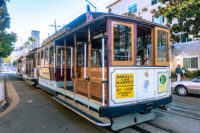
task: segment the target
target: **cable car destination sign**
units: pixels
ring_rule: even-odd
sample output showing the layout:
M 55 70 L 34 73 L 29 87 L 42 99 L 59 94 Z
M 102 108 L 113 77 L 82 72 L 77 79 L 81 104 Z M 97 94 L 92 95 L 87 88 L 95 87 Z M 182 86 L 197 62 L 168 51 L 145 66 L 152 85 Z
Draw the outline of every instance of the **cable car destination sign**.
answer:
M 114 75 L 117 77 L 115 77 L 116 81 L 116 99 L 129 98 L 135 97 L 134 96 L 134 74 L 132 73 L 130 74 L 118 74 Z

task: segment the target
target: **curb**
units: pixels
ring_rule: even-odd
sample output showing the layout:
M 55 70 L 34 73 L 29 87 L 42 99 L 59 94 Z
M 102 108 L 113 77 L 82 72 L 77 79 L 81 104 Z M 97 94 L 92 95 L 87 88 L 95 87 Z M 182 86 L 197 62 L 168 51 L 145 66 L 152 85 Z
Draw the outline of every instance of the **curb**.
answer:
M 7 91 L 6 84 L 5 75 L 3 75 L 3 85 L 1 86 L 3 86 L 2 90 L 3 88 L 2 92 L 4 92 L 3 96 L 5 96 L 1 99 L 3 99 L 1 104 L 0 107 L 0 112 L 2 112 L 8 107 L 9 103 L 8 102 Z

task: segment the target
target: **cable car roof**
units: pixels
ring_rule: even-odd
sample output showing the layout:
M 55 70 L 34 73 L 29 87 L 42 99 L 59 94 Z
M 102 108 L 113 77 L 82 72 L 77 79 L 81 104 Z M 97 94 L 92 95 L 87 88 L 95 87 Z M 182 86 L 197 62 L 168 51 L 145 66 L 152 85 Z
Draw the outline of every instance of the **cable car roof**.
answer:
M 169 28 L 163 25 L 159 24 L 149 21 L 137 18 L 135 18 L 127 16 L 119 15 L 111 13 L 93 12 L 92 11 L 93 20 L 86 22 L 86 13 L 83 14 L 78 17 L 68 24 L 52 35 L 45 41 L 43 42 L 41 47 L 42 47 L 48 44 L 53 41 L 57 41 L 64 38 L 64 37 L 73 33 L 81 29 L 82 28 L 89 26 L 92 24 L 96 24 L 94 23 L 101 21 L 99 20 L 112 19 L 120 21 L 131 22 L 141 25 L 153 27 L 155 26 L 167 29 L 169 29 Z

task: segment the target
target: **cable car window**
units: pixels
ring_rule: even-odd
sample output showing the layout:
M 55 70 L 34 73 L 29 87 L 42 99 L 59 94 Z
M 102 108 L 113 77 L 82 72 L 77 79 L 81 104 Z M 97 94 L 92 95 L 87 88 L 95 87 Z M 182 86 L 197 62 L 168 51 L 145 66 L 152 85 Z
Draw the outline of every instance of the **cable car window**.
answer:
M 114 46 L 114 54 L 113 52 L 114 56 L 114 61 L 132 61 L 132 57 L 131 42 L 132 39 L 131 34 L 131 27 L 123 25 L 113 25 L 114 31 L 113 30 L 114 44 L 113 42 Z
M 49 63 L 52 64 L 53 64 L 54 60 L 54 46 L 51 46 L 49 52 Z
M 149 65 L 153 65 L 152 56 L 152 39 L 151 32 L 152 34 L 152 29 L 147 27 L 141 26 L 138 25 L 137 30 L 137 65 L 145 65 L 145 66 Z
M 40 53 L 38 53 L 38 65 L 40 65 Z
M 41 54 L 41 65 L 44 65 L 44 53 L 42 49 Z
M 67 48 L 66 51 L 66 64 L 69 64 L 67 65 L 71 64 L 71 49 Z
M 62 60 L 62 64 L 65 64 L 64 49 L 65 48 L 58 48 L 57 51 L 57 65 L 60 65 L 61 64 L 61 60 Z M 62 57 L 61 59 L 61 55 L 62 53 Z
M 77 48 L 77 66 L 79 67 L 83 67 L 84 65 L 84 45 L 83 45 L 79 44 L 81 45 Z
M 92 42 L 91 57 L 91 66 L 94 67 L 102 67 L 102 40 L 101 38 L 99 39 L 93 40 Z M 106 68 L 107 62 L 107 47 L 106 42 L 105 40 L 104 53 L 104 60 L 105 62 L 104 63 Z
M 48 48 L 46 48 L 45 51 L 45 65 L 46 65 L 50 64 L 48 62 Z
M 159 30 L 158 29 L 157 36 L 157 62 L 169 62 L 168 47 L 168 36 L 167 32 Z

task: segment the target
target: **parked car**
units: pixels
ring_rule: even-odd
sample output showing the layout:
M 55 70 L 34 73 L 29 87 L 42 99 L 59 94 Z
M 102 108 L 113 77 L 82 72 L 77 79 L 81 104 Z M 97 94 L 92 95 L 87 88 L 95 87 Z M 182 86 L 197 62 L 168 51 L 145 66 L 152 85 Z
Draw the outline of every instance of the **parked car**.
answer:
M 200 77 L 198 77 L 190 81 L 180 81 L 172 82 L 171 88 L 172 86 L 172 91 L 175 91 L 178 95 L 183 96 L 185 96 L 191 93 L 196 94 L 200 94 Z

